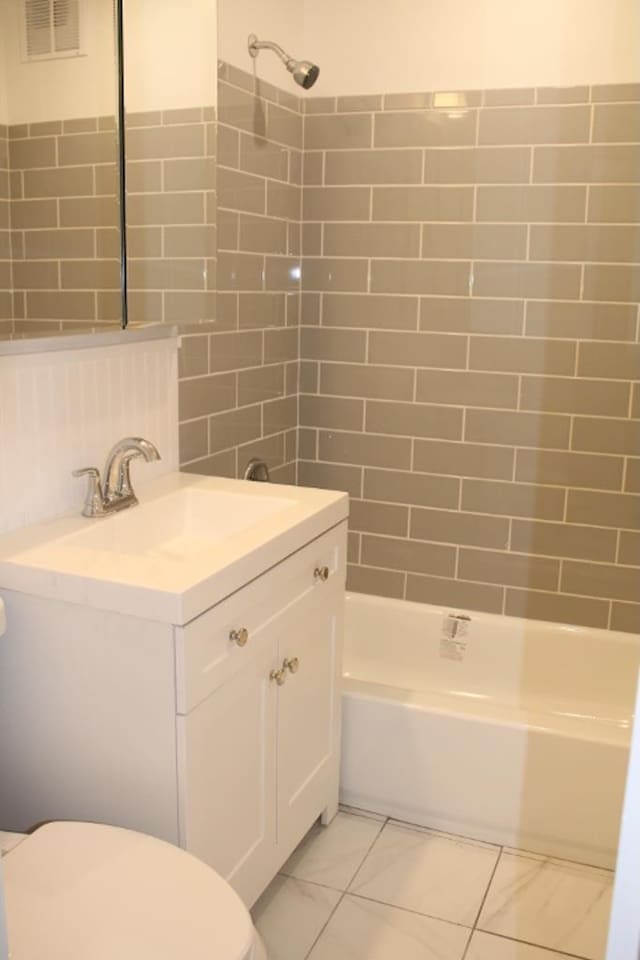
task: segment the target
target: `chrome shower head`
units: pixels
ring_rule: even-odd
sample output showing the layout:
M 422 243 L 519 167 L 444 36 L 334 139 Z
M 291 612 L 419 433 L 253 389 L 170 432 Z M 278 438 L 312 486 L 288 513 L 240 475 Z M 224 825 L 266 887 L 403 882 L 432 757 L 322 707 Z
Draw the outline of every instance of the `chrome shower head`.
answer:
M 261 49 L 268 49 L 273 51 L 282 61 L 287 69 L 292 75 L 295 82 L 305 89 L 310 89 L 315 83 L 319 75 L 320 69 L 317 65 L 307 61 L 298 61 L 289 56 L 279 45 L 271 41 L 259 41 L 255 34 L 251 34 L 248 39 L 248 49 L 251 56 L 255 59 Z

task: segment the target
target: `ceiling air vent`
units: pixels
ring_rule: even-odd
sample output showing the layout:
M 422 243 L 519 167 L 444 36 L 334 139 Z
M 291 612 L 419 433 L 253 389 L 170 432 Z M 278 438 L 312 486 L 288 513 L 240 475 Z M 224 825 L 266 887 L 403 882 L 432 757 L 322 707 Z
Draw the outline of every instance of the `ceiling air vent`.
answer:
M 24 59 L 29 61 L 82 55 L 84 53 L 81 42 L 81 11 L 82 0 L 23 0 L 24 8 L 23 26 L 24 30 Z

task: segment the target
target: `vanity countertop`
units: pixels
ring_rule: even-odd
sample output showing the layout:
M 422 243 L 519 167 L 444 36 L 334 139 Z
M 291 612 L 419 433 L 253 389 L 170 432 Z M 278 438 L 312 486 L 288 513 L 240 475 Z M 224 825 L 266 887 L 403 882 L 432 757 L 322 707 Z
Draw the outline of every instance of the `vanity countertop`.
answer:
M 184 624 L 348 517 L 348 496 L 341 492 L 174 473 L 163 476 L 148 487 L 137 506 L 105 518 L 90 520 L 76 514 L 42 522 L 0 537 L 0 588 L 122 613 L 176 625 Z

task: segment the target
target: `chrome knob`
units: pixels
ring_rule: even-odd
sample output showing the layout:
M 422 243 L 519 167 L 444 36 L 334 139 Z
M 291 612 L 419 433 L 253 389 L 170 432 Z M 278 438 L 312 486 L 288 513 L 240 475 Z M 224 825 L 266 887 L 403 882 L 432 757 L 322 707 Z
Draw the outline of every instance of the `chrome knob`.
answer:
M 229 639 L 239 647 L 243 647 L 247 644 L 249 637 L 249 633 L 247 629 L 243 627 L 243 628 L 230 630 Z
M 330 573 L 329 566 L 323 566 L 321 567 L 316 567 L 314 571 L 314 578 L 322 582 L 326 582 L 328 580 Z
M 292 658 L 285 658 L 283 661 L 282 670 L 287 670 L 288 669 L 290 673 L 294 674 L 298 671 L 299 667 L 299 660 L 297 656 Z
M 278 686 L 282 686 L 286 680 L 286 671 L 284 667 L 278 670 L 273 669 L 270 674 L 270 678 L 272 681 L 275 680 Z

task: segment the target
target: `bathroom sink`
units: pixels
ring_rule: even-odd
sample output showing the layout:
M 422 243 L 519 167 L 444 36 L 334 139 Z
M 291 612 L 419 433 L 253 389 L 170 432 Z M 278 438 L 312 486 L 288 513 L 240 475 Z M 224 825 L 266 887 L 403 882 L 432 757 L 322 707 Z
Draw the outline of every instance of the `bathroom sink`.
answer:
M 0 588 L 64 600 L 178 625 L 186 623 L 348 516 L 348 500 L 346 493 L 172 473 L 151 483 L 137 505 L 110 516 L 92 520 L 76 514 L 37 524 L 0 537 Z

